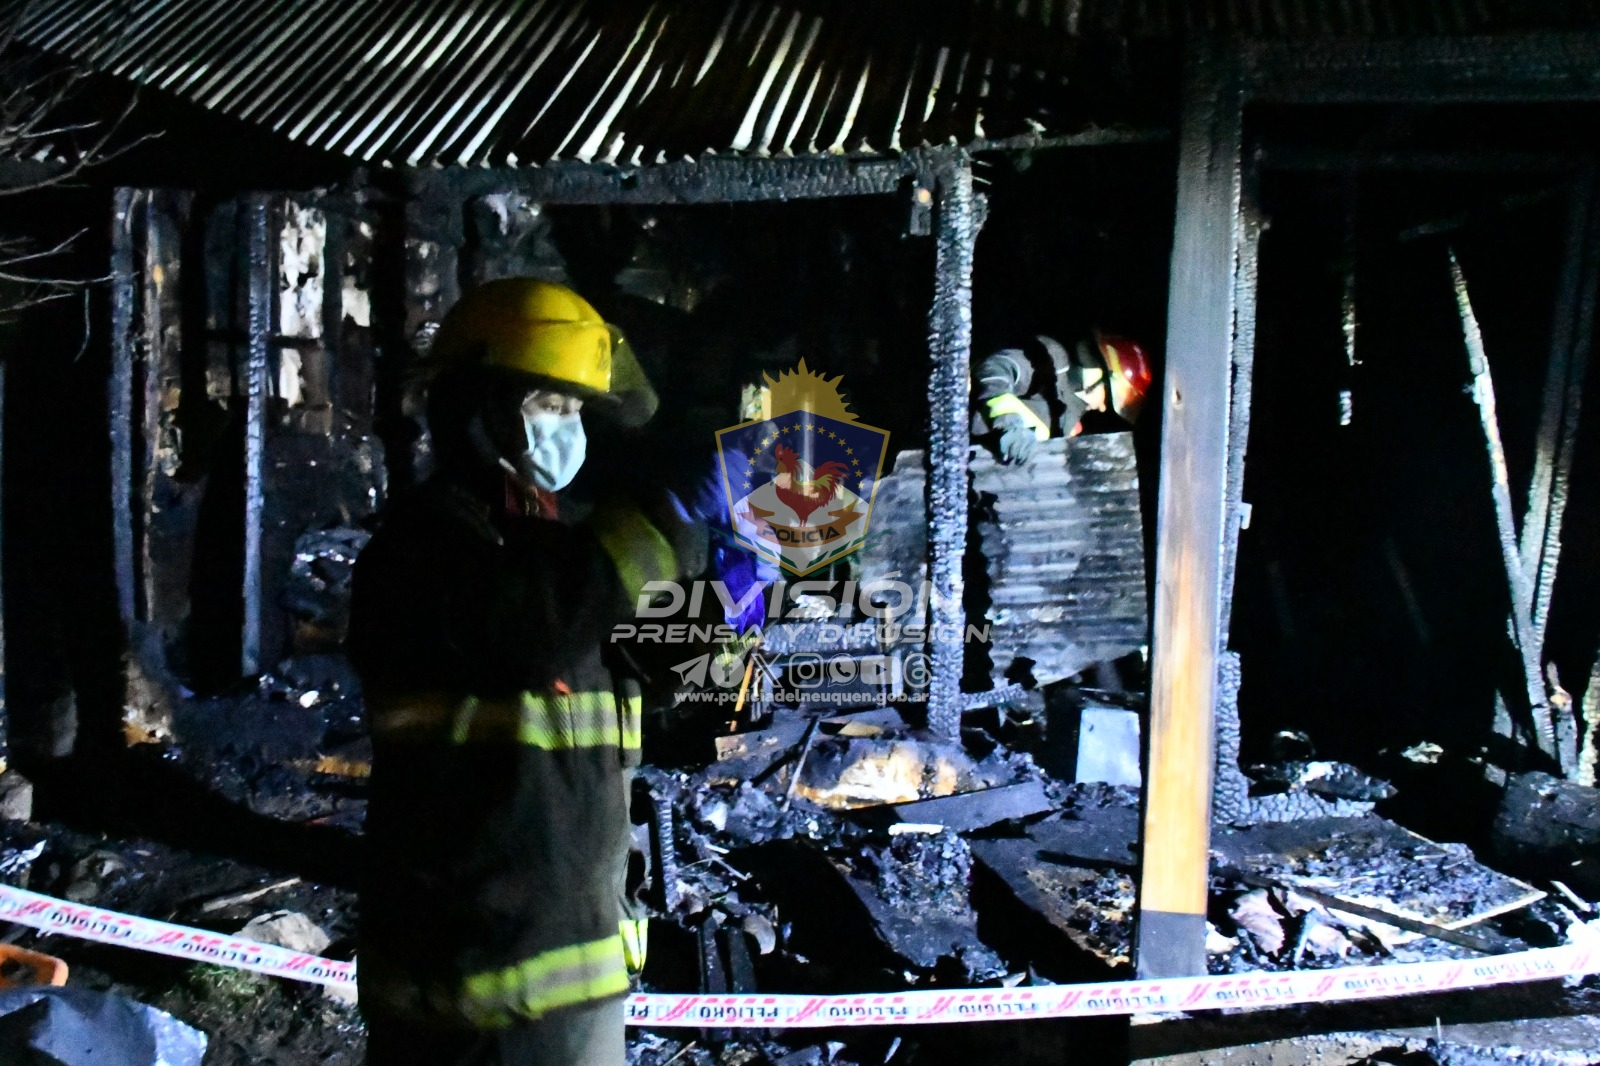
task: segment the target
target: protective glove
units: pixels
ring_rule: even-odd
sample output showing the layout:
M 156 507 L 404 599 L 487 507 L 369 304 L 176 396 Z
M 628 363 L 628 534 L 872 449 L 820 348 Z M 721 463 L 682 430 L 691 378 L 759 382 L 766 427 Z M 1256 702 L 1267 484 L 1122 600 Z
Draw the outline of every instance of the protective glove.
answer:
M 1001 461 L 1012 466 L 1026 463 L 1031 456 L 1037 443 L 1037 435 L 1034 428 L 1017 414 L 1007 413 L 996 417 L 993 421 L 994 428 L 1000 432 L 999 450 Z
M 657 495 L 648 513 L 649 519 L 668 541 L 677 556 L 680 578 L 692 578 L 703 572 L 708 564 L 709 544 L 709 532 L 705 524 L 695 518 L 676 494 L 663 490 Z

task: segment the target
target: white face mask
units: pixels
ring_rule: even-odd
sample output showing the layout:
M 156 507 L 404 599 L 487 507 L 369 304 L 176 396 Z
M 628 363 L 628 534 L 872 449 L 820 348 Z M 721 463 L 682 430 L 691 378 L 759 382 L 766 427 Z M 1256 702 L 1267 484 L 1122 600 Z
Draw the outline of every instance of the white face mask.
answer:
M 576 413 L 563 414 L 546 411 L 522 415 L 527 445 L 517 464 L 521 472 L 536 486 L 544 491 L 555 492 L 564 488 L 572 481 L 586 457 L 586 439 L 580 415 Z

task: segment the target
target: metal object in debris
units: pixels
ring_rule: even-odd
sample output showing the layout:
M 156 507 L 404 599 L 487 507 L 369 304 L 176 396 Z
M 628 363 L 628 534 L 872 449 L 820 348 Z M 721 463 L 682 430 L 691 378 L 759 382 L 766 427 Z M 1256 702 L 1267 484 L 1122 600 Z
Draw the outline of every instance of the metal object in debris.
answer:
M 1140 786 L 1142 779 L 1140 765 L 1140 720 L 1136 711 L 1118 707 L 1087 706 L 1082 709 L 1080 716 L 1075 780 L 1079 782 L 1102 782 L 1115 785 Z

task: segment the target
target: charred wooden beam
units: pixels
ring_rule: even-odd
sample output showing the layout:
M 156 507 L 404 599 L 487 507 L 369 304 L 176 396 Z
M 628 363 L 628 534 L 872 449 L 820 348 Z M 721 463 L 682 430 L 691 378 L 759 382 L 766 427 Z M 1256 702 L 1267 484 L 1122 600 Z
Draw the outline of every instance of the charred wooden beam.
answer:
M 1530 480 L 1520 550 L 1522 568 L 1530 581 L 1536 581 L 1545 545 L 1545 535 L 1550 523 L 1555 474 L 1562 440 L 1569 372 L 1576 336 L 1581 327 L 1578 318 L 1584 283 L 1591 271 L 1586 261 L 1592 238 L 1590 230 L 1594 205 L 1594 163 L 1592 159 L 1570 189 L 1566 238 L 1552 326 L 1552 332 L 1535 447 L 1533 472 Z
M 1226 504 L 1222 561 L 1221 596 L 1217 634 L 1219 651 L 1224 650 L 1228 642 L 1237 565 L 1239 539 L 1247 511 L 1243 496 L 1251 412 L 1260 240 L 1267 223 L 1254 202 L 1253 188 L 1246 198 L 1241 187 L 1243 223 L 1236 266 L 1234 323 L 1227 436 Z M 1253 187 L 1255 167 L 1245 180 Z
M 1180 137 L 1176 217 L 1172 262 L 1159 495 L 1148 758 L 1135 963 L 1141 978 L 1204 974 L 1214 712 L 1228 464 L 1228 425 L 1236 307 L 1236 268 L 1247 225 L 1241 200 L 1242 86 L 1232 58 L 1211 42 L 1200 42 L 1190 59 Z
M 464 200 L 473 196 L 515 189 L 537 202 L 552 204 L 692 204 L 758 202 L 890 194 L 943 150 L 906 153 L 894 158 L 699 159 L 637 167 L 604 167 L 560 162 L 534 168 L 527 167 L 407 171 L 403 178 L 409 194 L 420 197 L 433 192 Z
M 273 301 L 276 295 L 270 260 L 270 208 L 265 196 L 255 196 L 247 204 L 245 214 L 248 278 L 248 338 L 245 373 L 246 398 L 245 417 L 245 490 L 243 596 L 244 612 L 241 639 L 241 672 L 246 677 L 259 674 L 263 619 L 262 584 L 262 540 L 264 509 L 266 410 Z
M 1507 463 L 1498 422 L 1492 377 L 1480 330 L 1461 265 L 1452 249 L 1449 262 L 1472 380 L 1471 394 L 1479 412 L 1490 465 L 1492 493 L 1501 550 L 1512 600 L 1512 629 L 1521 660 L 1529 710 L 1540 748 L 1553 759 L 1561 759 L 1540 668 L 1538 644 L 1532 626 L 1532 584 L 1521 564 L 1511 500 Z
M 1534 530 L 1530 525 L 1524 529 L 1523 561 L 1530 571 L 1533 598 L 1532 617 L 1534 637 L 1542 651 L 1560 552 L 1562 529 L 1578 435 L 1584 386 L 1593 344 L 1593 328 L 1600 288 L 1600 181 L 1592 159 L 1584 174 L 1588 190 L 1589 216 L 1581 238 L 1582 271 L 1576 302 L 1569 319 L 1575 323 L 1572 339 L 1559 367 L 1552 359 L 1546 395 L 1547 402 L 1555 399 L 1554 393 L 1559 389 L 1559 433 L 1554 435 L 1542 529 Z M 1542 417 L 1538 455 L 1545 456 L 1548 439 Z
M 1597 763 L 1600 763 L 1600 657 L 1597 657 L 1581 702 L 1581 716 L 1585 733 L 1576 780 L 1578 784 L 1593 787 L 1596 783 Z
M 930 621 L 938 638 L 928 641 L 931 664 L 928 693 L 929 727 L 938 735 L 953 738 L 959 735 L 964 654 L 963 563 L 968 526 L 968 467 L 970 443 L 969 383 L 972 336 L 972 276 L 978 220 L 970 157 L 954 150 L 938 158 L 933 168 L 938 191 L 935 293 L 930 315 L 929 446 L 928 502 L 932 593 Z

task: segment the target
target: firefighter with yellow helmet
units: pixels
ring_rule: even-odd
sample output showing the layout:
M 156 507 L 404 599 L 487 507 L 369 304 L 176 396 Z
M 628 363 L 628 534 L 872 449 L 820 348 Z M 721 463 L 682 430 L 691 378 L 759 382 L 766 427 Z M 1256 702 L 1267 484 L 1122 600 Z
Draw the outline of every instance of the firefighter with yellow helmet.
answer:
M 623 340 L 584 299 L 564 286 L 526 278 L 493 281 L 466 295 L 443 321 L 428 357 L 428 417 L 438 472 L 389 512 L 355 567 L 350 649 L 364 683 L 374 754 L 366 832 L 371 858 L 360 900 L 359 995 L 369 1028 L 369 1063 L 621 1065 L 625 1059 L 622 998 L 642 951 L 642 924 L 628 921 L 622 894 L 630 840 L 629 779 L 640 752 L 641 688 L 606 640 L 613 625 L 629 616 L 645 582 L 683 577 L 700 563 L 704 544 L 670 498 L 644 509 L 614 501 L 578 508 L 562 494 L 586 458 L 585 418 L 637 424 L 653 413 L 656 398 Z

